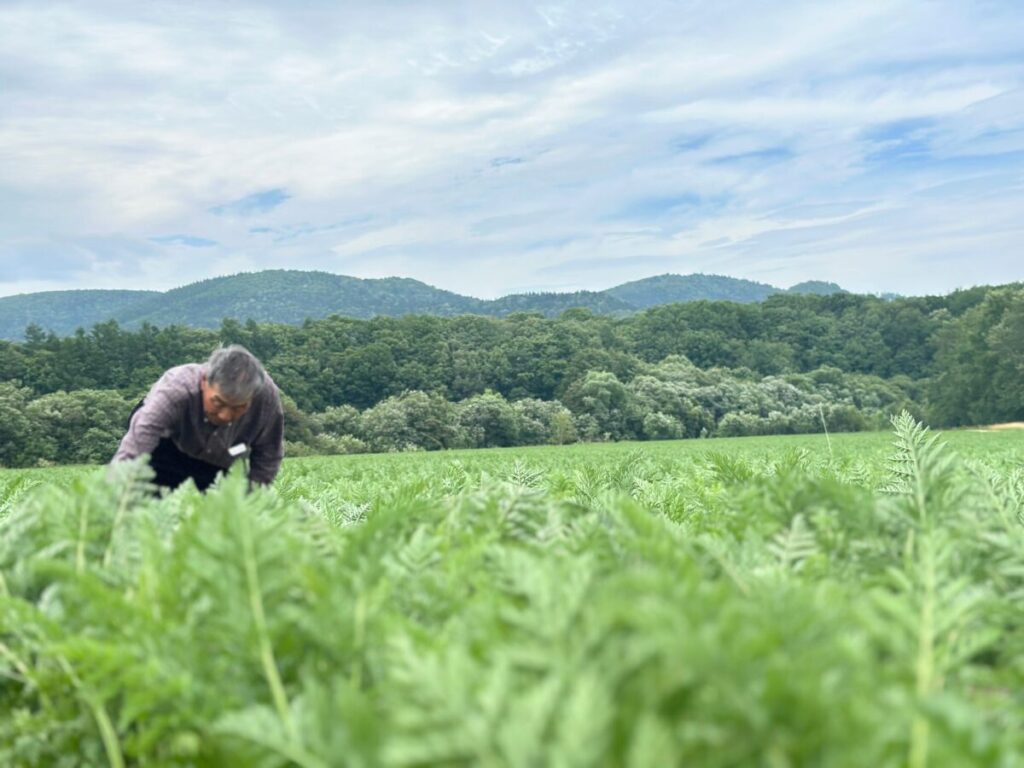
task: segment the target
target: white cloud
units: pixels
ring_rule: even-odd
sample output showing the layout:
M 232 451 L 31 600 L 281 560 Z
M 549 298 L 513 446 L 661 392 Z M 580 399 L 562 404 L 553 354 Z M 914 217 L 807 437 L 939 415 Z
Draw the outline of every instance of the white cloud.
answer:
M 963 283 L 1020 279 L 1017 263 L 1024 163 L 1024 19 L 1015 3 L 960 0 L 763 4 L 750 1 L 520 4 L 294 4 L 234 0 L 209 3 L 10 4 L 0 7 L 0 210 L 0 251 L 10 260 L 0 293 L 40 286 L 163 288 L 244 268 L 315 268 L 368 276 L 397 273 L 475 295 L 491 296 L 521 288 L 600 288 L 657 271 L 714 271 L 790 283 L 817 277 L 864 290 L 940 290 Z M 214 214 L 266 190 L 280 190 L 288 202 L 229 217 Z M 168 234 L 219 245 L 191 251 L 159 238 Z M 39 242 L 62 244 L 54 250 L 24 249 Z M 931 257 L 942 269 L 922 269 Z

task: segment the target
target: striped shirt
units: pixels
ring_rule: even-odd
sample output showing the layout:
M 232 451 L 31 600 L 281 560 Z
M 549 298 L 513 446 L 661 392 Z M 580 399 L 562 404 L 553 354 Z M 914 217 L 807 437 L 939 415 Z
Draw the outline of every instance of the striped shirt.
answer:
M 214 425 L 205 416 L 200 386 L 205 366 L 201 364 L 187 364 L 169 369 L 150 389 L 141 408 L 136 411 L 112 461 L 133 459 L 152 452 L 163 438 L 169 438 L 179 450 L 194 458 L 224 469 L 229 468 L 235 459 L 228 450 L 240 444 L 247 449 L 250 460 L 250 480 L 263 484 L 271 484 L 278 473 L 283 456 L 283 412 L 279 391 L 268 375 L 266 384 L 254 397 L 247 411 L 234 422 L 221 426 Z

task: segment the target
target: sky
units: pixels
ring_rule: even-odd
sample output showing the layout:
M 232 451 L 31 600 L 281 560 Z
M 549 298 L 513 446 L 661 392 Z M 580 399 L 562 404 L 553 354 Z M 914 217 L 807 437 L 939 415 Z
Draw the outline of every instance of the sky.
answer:
M 361 277 L 403 276 L 483 299 L 524 291 L 598 290 L 656 274 L 723 274 L 785 287 L 804 280 L 832 280 L 850 291 L 917 295 L 1024 279 L 1024 4 L 1019 0 L 612 1 L 542 3 L 432 0 L 368 2 L 237 0 L 54 3 L 0 1 L 0 295 L 74 288 L 167 289 L 205 278 L 264 269 L 318 270 Z

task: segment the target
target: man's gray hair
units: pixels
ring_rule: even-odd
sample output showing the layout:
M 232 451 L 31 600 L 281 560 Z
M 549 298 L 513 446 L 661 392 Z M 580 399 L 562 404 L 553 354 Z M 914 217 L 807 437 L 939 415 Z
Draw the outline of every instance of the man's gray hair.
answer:
M 216 386 L 225 397 L 233 401 L 248 402 L 263 388 L 266 382 L 266 373 L 260 361 L 240 344 L 217 348 L 211 355 L 205 367 L 207 382 Z

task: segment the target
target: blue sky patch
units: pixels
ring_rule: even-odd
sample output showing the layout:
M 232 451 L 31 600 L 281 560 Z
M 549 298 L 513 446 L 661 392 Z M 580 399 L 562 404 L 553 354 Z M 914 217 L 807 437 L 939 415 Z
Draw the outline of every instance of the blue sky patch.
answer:
M 554 237 L 530 242 L 525 244 L 525 249 L 531 251 L 563 247 L 581 238 L 575 236 L 566 236 L 562 237 Z
M 674 152 L 679 153 L 684 153 L 694 151 L 705 147 L 715 136 L 710 133 L 693 136 L 685 136 L 677 138 L 671 142 L 671 147 Z
M 794 157 L 794 153 L 788 147 L 771 147 L 742 153 L 725 155 L 710 159 L 708 163 L 712 165 L 737 165 L 764 164 L 788 160 Z
M 701 205 L 702 201 L 699 195 L 691 193 L 684 193 L 678 195 L 649 197 L 636 200 L 625 206 L 615 213 L 612 218 L 620 219 L 647 218 L 655 218 L 684 209 L 693 209 Z
M 291 195 L 283 188 L 276 188 L 255 193 L 231 202 L 209 208 L 209 212 L 219 216 L 248 216 L 268 212 L 276 208 L 289 199 Z
M 932 137 L 935 131 L 936 120 L 919 118 L 891 122 L 873 126 L 863 133 L 868 145 L 868 150 L 865 156 L 865 162 L 870 165 L 879 165 L 891 168 L 902 166 L 926 165 L 931 162 L 932 146 Z
M 883 123 L 872 126 L 865 131 L 864 135 L 867 140 L 874 142 L 904 141 L 919 136 L 924 132 L 935 127 L 937 123 L 933 118 L 915 118 Z
M 195 248 L 199 248 L 212 247 L 218 245 L 217 241 L 201 237 L 179 234 L 149 238 L 151 242 L 166 245 L 178 245 Z

